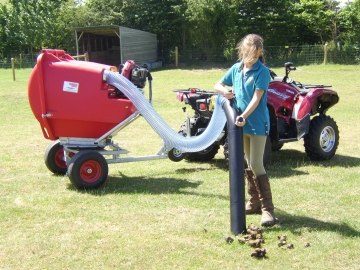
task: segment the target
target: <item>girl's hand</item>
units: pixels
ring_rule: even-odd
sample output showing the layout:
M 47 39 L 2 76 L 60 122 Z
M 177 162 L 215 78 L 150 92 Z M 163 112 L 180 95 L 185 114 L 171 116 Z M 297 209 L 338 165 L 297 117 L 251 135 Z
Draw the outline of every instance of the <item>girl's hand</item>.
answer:
M 224 92 L 224 97 L 230 100 L 234 98 L 234 94 L 232 90 L 228 90 Z
M 240 116 L 239 115 L 236 119 L 235 125 L 241 127 L 243 127 L 245 125 L 246 121 L 244 117 Z

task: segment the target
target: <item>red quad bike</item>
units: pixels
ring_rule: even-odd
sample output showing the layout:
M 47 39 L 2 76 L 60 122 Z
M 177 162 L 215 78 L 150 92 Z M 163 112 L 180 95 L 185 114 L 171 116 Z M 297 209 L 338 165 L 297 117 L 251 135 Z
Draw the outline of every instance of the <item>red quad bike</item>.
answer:
M 326 115 L 327 110 L 339 102 L 339 95 L 334 91 L 327 88 L 332 86 L 320 85 L 304 84 L 294 81 L 288 76 L 291 70 L 297 70 L 293 63 L 287 62 L 285 65 L 285 76 L 281 77 L 277 76 L 273 71 L 270 71 L 272 79 L 269 86 L 267 104 L 270 116 L 271 126 L 265 149 L 264 158 L 264 165 L 269 162 L 272 151 L 280 150 L 285 143 L 297 141 L 303 138 L 304 142 L 305 151 L 311 160 L 319 161 L 331 159 L 335 155 L 339 142 L 339 132 L 337 124 L 330 116 Z M 194 111 L 194 115 L 186 119 L 179 132 L 185 136 L 196 136 L 202 133 L 206 128 L 211 118 L 216 94 L 216 92 L 210 92 L 195 88 L 191 88 L 186 90 L 175 90 L 177 99 L 191 106 Z M 222 134 L 214 144 L 208 148 L 200 152 L 192 153 L 185 153 L 179 152 L 173 154 L 177 159 L 172 161 L 179 161 L 183 159 L 190 161 L 208 161 L 214 158 L 222 144 L 224 150 L 225 160 L 228 161 L 227 128 L 225 124 Z M 182 109 L 186 112 L 186 106 Z

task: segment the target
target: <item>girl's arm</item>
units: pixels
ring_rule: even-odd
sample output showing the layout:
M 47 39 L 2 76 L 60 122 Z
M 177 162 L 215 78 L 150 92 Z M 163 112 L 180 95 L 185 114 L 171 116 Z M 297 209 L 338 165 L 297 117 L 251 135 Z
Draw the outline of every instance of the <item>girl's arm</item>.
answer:
M 219 82 L 215 84 L 214 88 L 217 93 L 218 91 L 218 93 L 223 95 L 228 99 L 232 99 L 234 96 L 234 94 L 231 90 L 230 92 L 220 80 Z
M 256 90 L 249 104 L 245 110 L 240 116 L 241 117 L 245 119 L 255 110 L 259 103 L 264 93 L 264 90 Z

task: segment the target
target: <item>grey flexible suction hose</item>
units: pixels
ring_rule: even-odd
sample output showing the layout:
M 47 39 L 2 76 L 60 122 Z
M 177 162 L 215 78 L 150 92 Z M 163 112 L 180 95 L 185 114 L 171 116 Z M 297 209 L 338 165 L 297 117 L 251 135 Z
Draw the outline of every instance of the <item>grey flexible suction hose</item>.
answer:
M 104 73 L 104 78 L 109 84 L 114 86 L 124 93 L 133 103 L 144 118 L 157 134 L 163 139 L 165 143 L 183 152 L 198 152 L 210 146 L 220 135 L 226 122 L 226 117 L 222 110 L 222 106 L 227 100 L 226 98 L 220 95 L 218 96 L 213 114 L 209 125 L 201 135 L 193 137 L 184 137 L 176 132 L 165 122 L 135 85 L 119 73 L 105 70 Z
M 227 120 L 228 124 L 229 162 L 230 212 L 231 231 L 236 235 L 246 231 L 245 200 L 243 164 L 243 152 L 242 129 L 235 125 L 236 113 L 227 99 L 223 95 L 218 95 L 213 115 L 208 126 L 201 135 L 193 137 L 184 137 L 176 132 L 165 122 L 139 90 L 126 78 L 118 73 L 110 71 L 104 71 L 104 79 L 111 85 L 115 86 L 127 96 L 134 104 L 138 110 L 153 129 L 167 144 L 183 152 L 198 152 L 210 146 L 219 136 Z

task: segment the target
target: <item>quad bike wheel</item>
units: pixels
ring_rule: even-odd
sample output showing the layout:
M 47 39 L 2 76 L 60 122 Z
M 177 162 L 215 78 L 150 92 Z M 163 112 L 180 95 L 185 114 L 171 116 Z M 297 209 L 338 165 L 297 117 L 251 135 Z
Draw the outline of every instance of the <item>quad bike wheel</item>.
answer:
M 272 152 L 277 151 L 279 150 L 283 147 L 284 143 L 278 143 L 276 144 L 272 144 L 271 147 L 271 151 L 274 151 Z
M 326 160 L 330 159 L 334 156 L 338 146 L 339 142 L 339 132 L 338 127 L 335 121 L 330 117 L 322 114 L 313 118 L 310 122 L 309 132 L 304 138 L 304 143 L 305 151 L 311 160 L 318 161 Z
M 45 151 L 44 158 L 45 164 L 48 169 L 53 173 L 62 175 L 66 174 L 67 170 L 67 167 L 64 156 L 64 150 L 62 145 L 60 145 L 60 141 L 59 140 L 55 140 L 48 145 Z
M 215 142 L 207 148 L 201 151 L 197 152 L 194 152 L 188 153 L 183 157 L 188 161 L 209 161 L 213 159 L 218 152 L 219 148 L 220 148 L 219 144 Z M 201 134 L 201 131 L 199 134 L 198 130 L 202 128 L 206 128 L 208 124 L 208 121 L 204 122 L 202 120 L 200 117 L 193 117 L 190 119 L 191 131 L 191 136 L 197 136 Z M 186 121 L 181 127 L 180 131 L 179 131 L 183 136 L 187 136 L 187 134 Z
M 263 159 L 263 162 L 264 166 L 268 164 L 270 161 L 272 149 L 272 145 L 270 136 L 268 136 L 266 142 Z M 225 143 L 223 147 L 224 148 L 224 152 L 225 160 L 228 165 L 229 161 L 229 150 L 227 137 Z M 247 162 L 246 161 L 245 154 L 244 157 L 244 168 L 247 168 L 248 166 Z
M 188 153 L 188 154 L 185 158 L 186 160 L 191 161 L 209 161 L 213 159 L 218 152 L 218 151 L 220 147 L 218 144 L 212 144 L 212 145 L 205 149 L 201 151 L 192 153 Z
M 268 164 L 270 162 L 271 156 L 271 152 L 274 151 L 272 147 L 271 139 L 270 136 L 267 136 L 267 138 L 265 146 L 264 154 L 263 158 L 263 162 L 264 166 Z M 281 144 L 281 147 L 277 149 L 279 150 L 282 146 Z
M 108 164 L 106 160 L 103 155 L 98 152 L 94 150 L 82 150 L 77 153 L 71 160 L 69 166 L 69 176 L 70 180 L 78 189 L 82 189 L 87 188 L 92 189 L 100 187 L 105 181 L 108 175 Z

